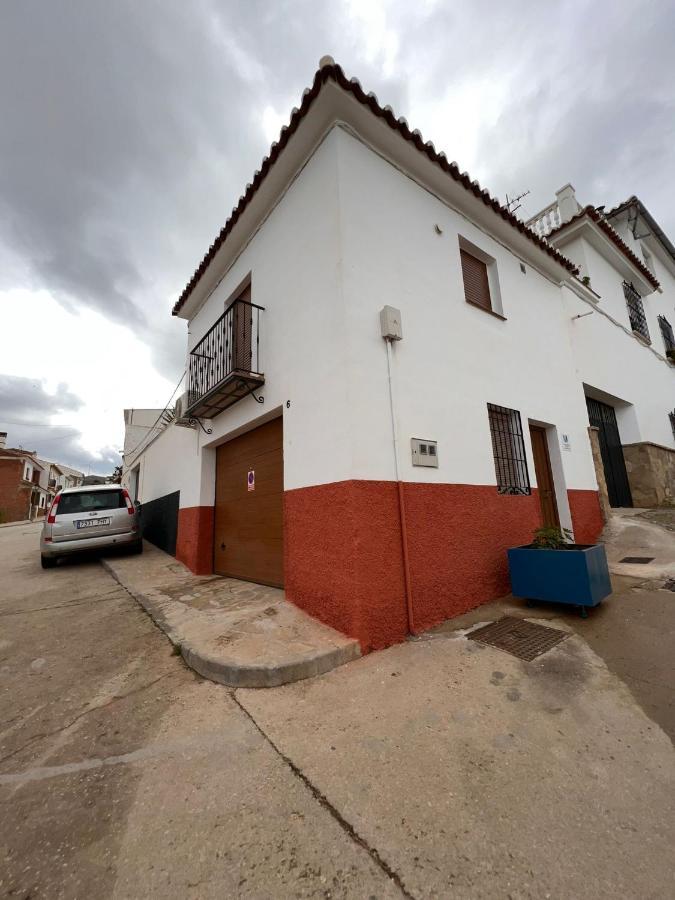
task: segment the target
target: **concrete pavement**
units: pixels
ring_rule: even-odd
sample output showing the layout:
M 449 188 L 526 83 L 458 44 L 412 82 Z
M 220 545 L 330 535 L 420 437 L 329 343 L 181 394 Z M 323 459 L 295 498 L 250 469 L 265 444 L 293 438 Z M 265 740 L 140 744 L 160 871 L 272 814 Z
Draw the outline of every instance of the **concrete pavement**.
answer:
M 41 898 L 327 897 L 362 898 L 663 898 L 671 896 L 675 757 L 670 741 L 626 687 L 576 631 L 538 660 L 527 664 L 456 632 L 433 635 L 357 660 L 320 677 L 268 690 L 229 690 L 193 674 L 131 597 L 94 560 L 41 571 L 35 525 L 0 533 L 0 567 L 4 574 L 0 610 L 0 896 Z M 568 617 L 548 623 L 570 631 Z
M 266 692 L 237 691 L 237 698 L 283 754 L 293 762 L 387 864 L 396 869 L 408 896 L 442 898 L 665 898 L 671 896 L 674 840 L 675 753 L 668 738 L 641 710 L 628 690 L 575 634 L 533 663 L 523 663 L 507 654 L 456 635 L 441 635 L 369 656 L 319 679 Z
M 217 576 L 196 576 L 173 557 L 146 542 L 143 557 L 114 555 L 103 559 L 103 565 L 113 576 L 141 605 L 172 642 L 190 667 L 206 678 L 233 687 L 271 687 L 319 675 L 360 656 L 359 643 L 314 619 L 286 600 L 283 590 Z
M 222 687 L 201 679 L 188 669 L 144 612 L 96 561 L 77 561 L 44 572 L 40 567 L 36 526 L 4 530 L 0 536 L 0 570 L 3 574 L 0 618 L 0 897 L 45 898 L 351 897 L 356 896 L 401 897 L 395 883 L 316 798 Z
M 643 512 L 630 510 L 615 518 L 603 535 L 610 565 L 613 593 L 597 608 L 590 610 L 588 619 L 581 619 L 574 608 L 552 604 L 538 604 L 528 610 L 522 600 L 506 597 L 442 624 L 431 632 L 435 634 L 449 633 L 506 615 L 517 615 L 540 620 L 562 618 L 604 661 L 610 670 L 624 682 L 647 714 L 675 741 L 675 592 L 665 587 L 670 579 L 675 579 L 675 510 L 654 510 Z M 653 562 L 642 565 L 620 563 L 625 556 L 654 557 Z

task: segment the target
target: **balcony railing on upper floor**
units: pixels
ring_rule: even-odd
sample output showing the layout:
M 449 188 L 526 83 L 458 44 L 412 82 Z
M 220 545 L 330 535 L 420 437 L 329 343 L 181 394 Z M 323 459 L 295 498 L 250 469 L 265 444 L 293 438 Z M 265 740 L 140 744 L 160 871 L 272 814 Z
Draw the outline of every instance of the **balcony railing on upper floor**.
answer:
M 195 418 L 212 418 L 264 384 L 264 375 L 261 371 L 260 356 L 260 324 L 262 307 L 244 300 L 239 299 L 233 302 L 189 354 L 188 373 L 188 405 L 186 413 Z
M 557 201 L 555 201 L 535 216 L 525 222 L 528 227 L 541 237 L 546 237 L 549 233 L 562 224 L 562 220 L 560 210 Z

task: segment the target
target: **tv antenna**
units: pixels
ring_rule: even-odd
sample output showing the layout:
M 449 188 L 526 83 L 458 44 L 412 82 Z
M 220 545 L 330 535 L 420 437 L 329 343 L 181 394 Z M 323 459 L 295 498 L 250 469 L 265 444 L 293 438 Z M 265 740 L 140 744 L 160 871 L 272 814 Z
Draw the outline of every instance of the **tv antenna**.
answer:
M 509 194 L 506 194 L 506 208 L 509 212 L 514 213 L 519 209 L 520 209 L 522 205 L 519 201 L 525 197 L 530 194 L 530 190 L 526 190 L 526 191 L 520 194 L 513 198 L 509 198 Z

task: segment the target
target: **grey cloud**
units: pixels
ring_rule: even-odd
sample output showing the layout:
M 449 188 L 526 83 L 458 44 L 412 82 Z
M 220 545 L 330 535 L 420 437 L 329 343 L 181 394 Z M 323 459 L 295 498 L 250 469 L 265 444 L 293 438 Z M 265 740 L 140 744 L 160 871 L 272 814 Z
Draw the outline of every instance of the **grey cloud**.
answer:
M 48 426 L 47 419 L 53 414 L 66 411 L 77 411 L 82 405 L 82 401 L 63 384 L 59 384 L 54 394 L 47 393 L 41 380 L 0 374 L 0 430 L 8 432 L 7 446 L 37 451 L 40 457 L 64 463 L 78 469 L 107 475 L 121 461 L 116 449 L 109 447 L 103 448 L 98 456 L 86 450 L 80 445 L 81 433 L 78 429 L 70 427 Z
M 666 229 L 675 232 L 675 195 L 670 179 L 675 122 L 672 93 L 674 10 L 668 2 L 599 4 L 580 2 L 552 5 L 521 0 L 506 5 L 480 0 L 470 4 L 411 4 L 402 0 L 383 5 L 386 25 L 399 45 L 390 76 L 381 74 L 386 48 L 377 46 L 377 29 L 346 15 L 346 5 L 297 0 L 233 2 L 166 0 L 162 2 L 25 0 L 4 6 L 0 50 L 0 286 L 15 287 L 18 276 L 49 291 L 70 308 L 88 307 L 129 326 L 153 349 L 155 365 L 175 381 L 184 363 L 185 324 L 170 319 L 170 308 L 269 148 L 259 120 L 267 105 L 286 116 L 298 102 L 323 53 L 332 53 L 345 69 L 432 139 L 439 122 L 432 111 L 423 122 L 410 97 L 425 96 L 431 110 L 449 86 L 486 79 L 510 84 L 499 120 L 477 124 L 478 176 L 498 196 L 529 188 L 525 211 L 533 212 L 553 199 L 553 191 L 571 179 L 583 201 L 611 204 L 636 191 Z M 459 110 L 451 125 L 466 129 Z M 438 147 L 455 159 L 452 145 Z
M 36 379 L 0 374 L 0 415 L 10 420 L 28 424 L 36 424 L 46 416 L 59 412 L 78 410 L 82 405 L 81 399 L 71 392 L 65 384 L 59 384 L 54 394 L 47 393 L 42 382 Z
M 171 305 L 232 209 L 268 147 L 259 119 L 268 104 L 286 115 L 299 99 L 325 49 L 334 43 L 335 25 L 329 7 L 322 11 L 311 2 L 236 5 L 212 2 L 132 2 L 45 3 L 28 0 L 5 8 L 0 39 L 0 159 L 0 242 L 28 266 L 34 285 L 45 287 L 69 308 L 87 306 L 131 327 L 154 349 L 157 365 L 171 378 L 178 374 L 184 349 L 184 326 L 168 323 Z M 363 64 L 356 70 L 366 80 L 372 67 Z M 395 102 L 401 91 L 389 90 L 387 100 Z

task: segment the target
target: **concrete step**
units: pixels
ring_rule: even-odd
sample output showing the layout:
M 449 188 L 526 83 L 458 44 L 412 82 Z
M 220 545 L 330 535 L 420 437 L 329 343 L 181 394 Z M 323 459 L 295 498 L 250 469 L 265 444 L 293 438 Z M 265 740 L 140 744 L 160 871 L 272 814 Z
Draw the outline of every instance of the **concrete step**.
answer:
M 358 642 L 315 620 L 286 600 L 283 590 L 217 576 L 196 576 L 171 556 L 145 542 L 143 556 L 111 556 L 102 560 L 104 566 L 121 585 L 137 600 L 180 652 L 187 664 L 205 678 L 233 687 L 273 687 L 322 674 L 361 656 Z

